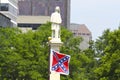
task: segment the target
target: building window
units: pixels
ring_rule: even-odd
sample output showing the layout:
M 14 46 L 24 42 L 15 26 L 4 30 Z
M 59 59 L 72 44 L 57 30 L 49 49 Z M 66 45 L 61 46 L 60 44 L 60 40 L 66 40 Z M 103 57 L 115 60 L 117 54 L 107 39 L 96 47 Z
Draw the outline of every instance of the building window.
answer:
M 25 1 L 23 0 L 17 0 L 20 1 Z
M 72 34 L 75 36 L 78 34 L 74 33 Z
M 11 26 L 11 24 L 10 19 L 2 14 L 0 14 L 0 26 L 3 27 Z
M 3 4 L 0 4 L 0 11 L 8 11 L 9 10 L 8 7 L 9 5 L 5 3 L 1 3 Z
M 35 30 L 39 27 L 40 27 L 41 24 L 19 24 L 18 22 L 18 26 L 21 27 L 31 27 L 33 31 L 34 30 Z
M 81 35 L 81 33 L 78 33 L 78 35 Z
M 85 34 L 89 36 L 90 34 L 89 33 Z
M 84 33 L 82 33 L 82 35 L 87 35 Z

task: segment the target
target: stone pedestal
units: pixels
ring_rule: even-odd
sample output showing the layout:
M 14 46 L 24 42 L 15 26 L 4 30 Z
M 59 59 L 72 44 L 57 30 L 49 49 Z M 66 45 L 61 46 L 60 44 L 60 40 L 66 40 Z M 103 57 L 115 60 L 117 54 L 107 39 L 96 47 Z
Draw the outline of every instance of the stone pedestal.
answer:
M 52 61 L 51 57 L 52 59 L 51 55 L 52 57 L 51 53 L 53 49 L 54 50 L 58 52 L 59 52 L 59 48 L 62 44 L 62 42 L 56 42 L 58 43 L 52 42 L 52 39 L 50 42 L 50 48 L 51 46 L 50 50 L 51 48 L 50 53 L 50 65 L 51 67 L 52 63 L 51 59 Z M 60 74 L 56 72 L 52 71 L 51 71 L 49 76 L 49 80 L 60 80 Z

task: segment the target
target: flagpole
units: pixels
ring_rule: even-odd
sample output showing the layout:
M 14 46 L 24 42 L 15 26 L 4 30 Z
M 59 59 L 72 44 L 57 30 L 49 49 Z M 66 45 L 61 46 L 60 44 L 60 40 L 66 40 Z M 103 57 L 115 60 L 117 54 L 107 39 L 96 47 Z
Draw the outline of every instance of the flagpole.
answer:
M 55 51 L 59 52 L 59 49 L 62 44 L 60 36 L 60 25 L 62 21 L 61 18 L 60 12 L 60 8 L 58 6 L 55 8 L 55 12 L 53 14 L 52 12 L 51 19 L 51 24 L 52 36 L 53 37 L 49 38 L 50 52 L 49 59 L 50 57 L 49 61 L 49 73 L 50 71 L 49 76 L 49 80 L 60 80 L 60 74 L 56 72 L 50 70 L 52 68 L 50 67 L 52 64 L 52 59 L 51 54 L 51 50 L 55 50 Z

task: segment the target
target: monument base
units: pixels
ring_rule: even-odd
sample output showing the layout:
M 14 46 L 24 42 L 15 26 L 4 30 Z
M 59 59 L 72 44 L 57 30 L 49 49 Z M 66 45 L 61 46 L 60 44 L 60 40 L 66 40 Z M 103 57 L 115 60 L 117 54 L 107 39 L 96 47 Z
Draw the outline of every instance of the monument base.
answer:
M 62 43 L 60 38 L 51 38 L 53 39 L 49 41 L 52 43 L 59 43 L 57 44 Z
M 60 74 L 55 72 L 51 72 L 50 76 L 50 80 L 60 80 Z

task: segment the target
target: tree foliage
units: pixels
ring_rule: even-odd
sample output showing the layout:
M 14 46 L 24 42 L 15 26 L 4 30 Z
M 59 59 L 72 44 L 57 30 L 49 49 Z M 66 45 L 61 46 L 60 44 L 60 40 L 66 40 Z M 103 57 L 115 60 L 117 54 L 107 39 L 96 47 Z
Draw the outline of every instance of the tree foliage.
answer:
M 120 29 L 112 31 L 111 32 L 108 28 L 108 30 L 106 30 L 100 38 L 100 40 L 99 38 L 96 42 L 96 48 L 98 52 L 99 50 L 98 55 L 99 53 L 101 60 L 100 58 L 100 63 L 98 67 L 99 68 L 96 68 L 94 72 L 95 72 L 97 76 L 97 80 L 120 80 L 120 53 L 119 55 L 120 51 Z
M 48 79 L 48 75 L 49 70 L 48 66 L 49 54 L 49 47 L 47 43 L 48 41 L 48 37 L 51 36 L 51 32 L 50 28 L 51 24 L 50 23 L 46 23 L 48 24 L 43 25 L 35 31 L 29 31 L 26 33 L 22 33 L 19 29 L 15 28 L 0 28 L 0 79 L 3 80 L 9 79 L 10 80 L 30 80 L 44 80 Z M 63 53 L 66 53 L 71 54 L 77 50 L 77 51 L 81 51 L 78 48 L 79 43 L 81 39 L 79 38 L 73 38 L 73 36 L 71 32 L 64 28 L 62 28 L 61 33 L 63 43 L 64 41 L 65 47 L 64 44 L 62 49 L 61 47 L 61 51 L 67 51 Z M 76 51 L 75 55 L 77 53 Z M 64 77 L 65 79 L 67 78 L 65 77 Z M 65 49 L 67 50 L 64 50 Z
M 44 80 L 48 79 L 49 75 L 49 66 L 48 68 L 49 54 L 48 37 L 51 36 L 51 23 L 47 23 L 38 28 L 36 31 L 28 31 L 27 33 L 23 33 L 17 28 L 0 28 L 0 80 Z M 83 51 L 79 49 L 79 45 L 82 40 L 80 37 L 74 37 L 72 33 L 68 30 L 63 27 L 61 27 L 61 34 L 62 42 L 65 43 L 61 46 L 60 51 L 62 53 L 68 54 L 71 56 L 70 63 L 70 74 L 67 76 L 61 75 L 61 80 L 120 80 L 120 37 L 120 29 L 114 31 L 106 30 L 100 38 L 95 41 L 97 42 L 91 41 L 90 44 L 89 48 Z

